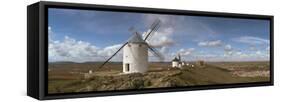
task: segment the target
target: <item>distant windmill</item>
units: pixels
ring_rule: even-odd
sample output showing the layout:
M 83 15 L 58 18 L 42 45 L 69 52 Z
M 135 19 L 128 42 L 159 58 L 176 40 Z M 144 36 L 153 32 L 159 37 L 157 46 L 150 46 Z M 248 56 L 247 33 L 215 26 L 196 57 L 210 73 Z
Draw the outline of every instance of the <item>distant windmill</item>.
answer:
M 101 68 L 110 60 L 122 49 L 123 49 L 123 73 L 143 73 L 147 72 L 148 68 L 148 49 L 157 57 L 158 57 L 160 61 L 164 60 L 164 56 L 146 42 L 149 37 L 150 36 L 157 31 L 160 26 L 160 22 L 161 22 L 158 18 L 151 26 L 149 30 L 144 34 L 143 38 L 137 31 L 133 31 L 134 29 L 132 26 L 129 30 L 134 33 L 133 34 L 116 52 L 99 67 L 99 69 Z
M 178 53 L 176 57 L 172 60 L 172 67 L 177 68 L 182 68 L 183 65 L 184 67 L 184 62 L 182 61 L 180 53 Z

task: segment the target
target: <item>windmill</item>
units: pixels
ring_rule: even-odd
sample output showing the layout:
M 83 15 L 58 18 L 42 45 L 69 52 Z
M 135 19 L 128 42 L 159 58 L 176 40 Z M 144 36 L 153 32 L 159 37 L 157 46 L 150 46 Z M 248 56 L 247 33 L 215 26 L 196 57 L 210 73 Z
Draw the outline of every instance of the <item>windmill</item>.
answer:
M 128 29 L 133 32 L 133 34 L 118 50 L 101 65 L 98 69 L 102 68 L 105 64 L 109 62 L 122 48 L 123 50 L 123 73 L 143 73 L 147 72 L 148 68 L 148 50 L 160 60 L 164 60 L 164 56 L 154 48 L 147 43 L 147 39 L 154 33 L 157 31 L 160 26 L 160 22 L 161 22 L 159 19 L 155 20 L 155 21 L 144 35 L 143 37 L 136 31 L 132 31 L 133 28 Z
M 184 67 L 184 62 L 182 61 L 180 53 L 178 53 L 176 57 L 175 55 L 175 57 L 172 61 L 172 67 L 177 68 L 182 68 L 183 65 Z

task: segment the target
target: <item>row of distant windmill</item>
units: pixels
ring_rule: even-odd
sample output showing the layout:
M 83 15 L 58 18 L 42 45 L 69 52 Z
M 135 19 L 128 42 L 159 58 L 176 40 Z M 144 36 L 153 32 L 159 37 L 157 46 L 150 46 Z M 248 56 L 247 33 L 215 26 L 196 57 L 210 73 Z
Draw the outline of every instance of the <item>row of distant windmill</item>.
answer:
M 157 31 L 160 26 L 161 21 L 158 19 L 155 20 L 155 21 L 144 35 L 145 36 L 140 35 L 140 33 L 136 31 L 133 31 L 133 35 L 119 48 L 116 52 L 103 63 L 98 69 L 102 68 L 105 64 L 109 62 L 122 48 L 123 50 L 123 73 L 143 73 L 147 72 L 148 68 L 148 49 L 154 55 L 161 61 L 162 61 L 164 60 L 164 56 L 152 46 L 148 44 L 147 40 L 150 37 Z M 92 73 L 92 70 L 88 71 Z

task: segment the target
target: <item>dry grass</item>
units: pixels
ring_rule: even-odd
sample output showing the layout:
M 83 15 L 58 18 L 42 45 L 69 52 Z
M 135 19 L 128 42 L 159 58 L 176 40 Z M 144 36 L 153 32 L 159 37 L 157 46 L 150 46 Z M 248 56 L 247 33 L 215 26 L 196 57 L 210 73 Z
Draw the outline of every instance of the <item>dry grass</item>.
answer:
M 256 82 L 269 81 L 269 67 L 265 61 L 263 64 L 256 63 L 255 62 L 251 63 L 209 63 L 202 67 L 188 67 L 186 66 L 182 69 L 175 69 L 171 68 L 169 63 L 153 63 L 149 65 L 149 72 L 142 74 L 138 73 L 132 74 L 120 74 L 122 69 L 122 63 L 111 63 L 105 66 L 105 68 L 96 71 L 91 74 L 91 77 L 87 79 L 84 79 L 84 74 L 90 69 L 96 69 L 92 66 L 98 66 L 99 63 L 75 64 L 54 64 L 50 66 L 49 76 L 48 91 L 50 93 L 62 93 L 75 92 L 98 91 L 118 90 L 137 89 L 149 88 L 170 87 L 179 87 L 186 86 L 207 85 L 222 84 L 237 83 L 241 83 Z

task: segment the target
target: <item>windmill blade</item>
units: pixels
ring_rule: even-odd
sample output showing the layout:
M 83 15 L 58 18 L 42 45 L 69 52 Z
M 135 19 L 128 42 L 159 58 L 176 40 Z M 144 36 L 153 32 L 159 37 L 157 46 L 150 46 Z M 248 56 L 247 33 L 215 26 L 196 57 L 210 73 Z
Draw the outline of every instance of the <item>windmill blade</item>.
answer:
M 151 31 L 150 35 L 151 37 L 151 34 L 155 33 L 160 27 L 160 25 L 158 25 L 158 27 L 157 25 L 153 31 Z M 147 37 L 145 40 L 146 41 L 150 39 L 148 38 L 152 38 L 148 36 Z
M 162 61 L 164 60 L 164 56 L 159 52 L 157 52 L 159 51 L 155 49 L 149 45 L 147 45 L 148 47 L 156 57 L 158 57 L 159 60 Z
M 162 22 L 158 19 L 152 24 L 150 29 L 151 29 L 146 35 L 144 39 L 145 42 L 151 34 L 154 33 L 157 29 L 158 31 L 159 26 L 160 28 L 160 22 Z
M 158 19 L 151 25 L 150 30 L 146 35 L 144 39 L 146 41 L 150 35 L 156 31 L 156 29 L 157 31 L 160 26 L 159 23 L 160 25 L 160 20 Z
M 98 69 L 102 68 L 105 64 L 109 61 L 122 49 L 128 42 L 127 42 L 123 44 L 114 54 L 101 65 Z

